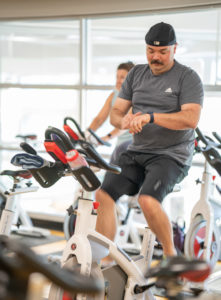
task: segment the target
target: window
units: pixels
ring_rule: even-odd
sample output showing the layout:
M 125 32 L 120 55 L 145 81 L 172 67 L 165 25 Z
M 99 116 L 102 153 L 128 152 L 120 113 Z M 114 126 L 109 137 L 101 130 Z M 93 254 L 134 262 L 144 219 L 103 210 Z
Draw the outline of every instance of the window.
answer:
M 101 19 L 93 19 L 89 21 L 88 73 L 88 82 L 91 84 L 114 84 L 114 77 L 115 71 L 118 64 L 125 61 L 130 60 L 134 61 L 136 64 L 141 63 L 146 63 L 145 50 L 145 44 L 144 37 L 149 28 L 155 23 L 163 21 L 172 24 L 175 29 L 177 37 L 178 45 L 176 57 L 178 61 L 191 67 L 197 71 L 205 84 L 215 84 L 216 80 L 216 64 L 218 44 L 217 30 L 219 22 L 220 14 L 220 10 L 204 11 L 155 15 L 123 17 L 117 17 Z
M 40 141 L 44 140 L 44 132 L 49 125 L 62 129 L 63 123 L 63 119 L 67 116 L 71 116 L 78 121 L 79 119 L 79 92 L 72 90 L 52 90 L 18 89 L 8 89 L 1 92 L 1 110 L 2 138 L 5 143 L 6 142 L 15 141 L 15 136 L 18 134 L 36 134 Z
M 216 131 L 221 135 L 220 117 L 221 105 L 221 92 L 217 93 L 213 92 L 215 93 L 205 93 L 204 103 L 202 111 L 200 120 L 199 125 L 198 125 L 201 130 L 206 133 L 211 134 L 211 132 Z
M 0 152 L 1 160 L 1 170 L 15 168 L 10 163 L 11 157 L 19 151 L 8 151 L 12 148 L 19 148 L 20 140 L 14 137 L 18 134 L 37 134 L 39 143 L 36 150 L 40 151 L 44 150 L 42 143 L 44 140 L 44 132 L 49 125 L 62 129 L 64 117 L 71 116 L 80 122 L 80 94 L 78 86 L 80 81 L 80 24 L 79 20 L 38 20 L 30 21 L 0 22 L 0 108 L 1 134 L 2 146 L 8 149 Z M 58 211 L 61 203 L 66 207 L 71 203 L 76 186 L 76 182 L 71 178 L 64 180 L 60 180 L 58 184 L 49 189 L 40 188 L 38 192 L 27 196 L 22 195 L 22 199 L 27 209 L 49 213 Z M 9 189 L 12 183 L 8 178 L 1 178 Z M 49 155 L 39 152 L 49 160 L 54 161 Z M 66 211 L 62 209 L 62 215 Z
M 0 29 L 1 59 L 0 63 L 1 73 L 0 79 L 2 83 L 25 84 L 59 84 L 68 85 L 79 84 L 79 21 L 67 21 L 51 20 L 46 21 L 41 20 L 37 21 L 28 21 L 4 22 L 0 23 Z

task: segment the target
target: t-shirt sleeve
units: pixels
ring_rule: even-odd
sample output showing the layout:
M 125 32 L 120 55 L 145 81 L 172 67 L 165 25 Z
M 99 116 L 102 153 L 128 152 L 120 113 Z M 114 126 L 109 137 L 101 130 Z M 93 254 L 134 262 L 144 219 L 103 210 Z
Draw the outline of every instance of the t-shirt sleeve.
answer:
M 130 100 L 131 102 L 133 93 L 132 90 L 132 86 L 134 74 L 134 71 L 135 67 L 133 67 L 128 73 L 126 78 L 123 83 L 120 90 L 118 97 L 128 100 Z
M 182 79 L 181 89 L 179 97 L 180 106 L 181 105 L 189 103 L 196 103 L 201 105 L 202 107 L 203 103 L 204 93 L 203 86 L 202 82 L 199 76 L 194 70 L 190 69 L 185 73 L 183 80 Z

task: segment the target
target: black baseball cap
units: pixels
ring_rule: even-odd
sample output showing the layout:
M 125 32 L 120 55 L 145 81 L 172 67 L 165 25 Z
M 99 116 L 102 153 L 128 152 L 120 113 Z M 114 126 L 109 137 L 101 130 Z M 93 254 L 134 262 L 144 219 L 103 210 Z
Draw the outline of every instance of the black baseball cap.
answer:
M 176 37 L 174 29 L 171 25 L 163 22 L 156 24 L 150 28 L 145 37 L 146 44 L 154 46 L 167 46 L 176 44 Z

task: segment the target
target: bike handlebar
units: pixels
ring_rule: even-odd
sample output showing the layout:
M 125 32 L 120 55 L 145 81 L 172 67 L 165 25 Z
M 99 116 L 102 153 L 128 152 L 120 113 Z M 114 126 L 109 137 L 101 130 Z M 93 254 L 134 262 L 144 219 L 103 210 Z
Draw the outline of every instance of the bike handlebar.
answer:
M 221 136 L 216 132 L 212 132 L 212 133 L 216 139 L 217 139 L 220 144 L 221 142 Z
M 221 156 L 217 150 L 216 149 L 216 148 L 221 149 L 221 143 L 215 143 L 212 138 L 203 135 L 199 128 L 196 128 L 197 138 L 198 141 L 202 141 L 205 145 L 205 147 L 201 147 L 197 145 L 197 150 L 198 152 L 202 152 L 208 163 L 214 168 L 215 168 L 219 175 L 221 176 Z
M 67 125 L 67 122 L 68 120 L 72 122 L 72 124 L 73 122 L 78 131 L 82 138 L 83 137 L 85 140 L 85 135 L 83 131 L 81 129 L 79 125 L 76 121 L 76 120 L 71 117 L 65 117 L 64 120 L 64 125 Z
M 28 144 L 23 144 L 23 149 L 28 152 L 26 155 L 20 154 L 12 158 L 12 163 L 19 165 L 26 169 L 30 169 L 30 172 L 42 187 L 47 188 L 51 186 L 67 173 L 68 168 L 76 179 L 86 191 L 94 191 L 101 185 L 99 180 L 91 168 L 82 165 L 77 168 L 71 168 L 68 163 L 66 156 L 67 152 L 74 149 L 74 146 L 68 136 L 58 128 L 49 126 L 45 132 L 45 139 L 46 137 L 45 146 L 47 151 L 54 159 L 56 163 L 52 163 L 44 159 L 37 155 L 29 153 L 36 151 L 30 147 L 27 147 Z M 85 141 L 81 141 L 82 151 L 89 165 L 97 168 L 102 169 L 118 174 L 121 172 L 120 167 L 107 163 L 89 143 Z M 40 159 L 40 166 L 39 167 L 39 161 Z
M 218 143 L 214 142 L 214 140 L 210 137 L 203 135 L 203 133 L 199 130 L 201 129 L 197 128 L 195 130 L 197 134 L 198 138 L 198 140 L 202 141 L 206 146 L 207 147 L 199 147 L 199 148 L 201 152 L 205 152 L 211 149 L 212 148 L 216 148 L 221 149 L 221 142 Z M 216 137 L 218 137 L 217 140 L 219 139 L 219 135 L 215 132 L 213 132 L 213 135 Z
M 82 141 L 81 143 L 81 147 L 86 151 L 86 154 L 93 159 L 96 163 L 96 167 L 109 171 L 114 173 L 119 174 L 121 170 L 120 167 L 107 163 L 94 148 L 94 147 L 87 142 Z M 73 149 L 73 146 L 71 142 L 67 136 L 60 130 L 54 127 L 48 127 L 48 128 L 45 133 L 45 138 L 47 139 L 51 139 L 51 135 L 55 134 L 59 137 L 63 145 L 65 151 L 67 152 Z M 90 160 L 87 161 L 90 163 Z M 94 165 L 93 163 L 92 161 L 92 165 Z
M 86 142 L 82 142 L 81 145 L 81 146 L 92 159 L 97 162 L 97 167 L 104 169 L 113 173 L 118 174 L 121 172 L 121 168 L 115 165 L 110 164 L 106 162 L 94 148 L 93 146 Z
M 5 253 L 5 249 L 15 253 L 16 255 L 14 259 L 22 264 L 22 268 L 16 268 L 17 263 L 13 265 L 16 269 L 15 275 L 21 278 L 24 274 L 24 270 L 28 276 L 34 272 L 38 272 L 44 275 L 51 281 L 65 290 L 73 294 L 80 293 L 97 293 L 102 290 L 102 286 L 100 282 L 96 279 L 86 276 L 88 277 L 82 275 L 78 272 L 72 271 L 58 267 L 58 265 L 46 264 L 41 257 L 37 255 L 28 247 L 23 243 L 17 240 L 8 239 L 8 237 L 2 236 L 0 238 L 0 261 L 5 263 L 0 265 L 0 271 L 3 265 L 4 267 L 4 271 L 8 271 L 14 268 L 10 258 Z
M 85 134 L 84 133 L 81 129 L 79 125 L 76 121 L 76 120 L 71 117 L 66 117 L 64 120 L 64 125 L 68 126 L 67 121 L 71 121 L 73 124 L 74 122 L 74 124 L 78 131 L 81 137 L 85 140 L 86 140 Z M 100 145 L 109 146 L 110 148 L 111 144 L 110 143 L 103 140 L 91 129 L 89 127 L 88 130 L 90 133 L 97 141 Z M 77 142 L 79 142 L 78 140 Z
M 60 130 L 54 127 L 50 126 L 46 129 L 45 133 L 45 137 L 47 140 L 51 140 L 51 135 L 54 134 L 58 136 L 61 140 L 65 149 L 66 153 L 67 152 L 73 149 L 73 146 L 71 142 L 65 134 Z
M 104 145 L 109 147 L 112 145 L 108 142 L 103 140 L 98 136 L 97 135 L 92 129 L 88 128 L 88 130 L 91 134 L 92 135 L 96 138 L 99 144 Z
M 199 139 L 206 145 L 208 145 L 208 141 L 207 140 L 202 133 L 198 127 L 195 129 L 195 130 Z

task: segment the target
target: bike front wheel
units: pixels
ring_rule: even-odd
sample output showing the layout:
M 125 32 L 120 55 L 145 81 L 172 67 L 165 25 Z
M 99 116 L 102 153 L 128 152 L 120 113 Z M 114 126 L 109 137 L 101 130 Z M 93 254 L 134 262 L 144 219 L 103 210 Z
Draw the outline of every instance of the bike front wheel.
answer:
M 206 233 L 206 220 L 200 215 L 195 218 L 188 231 L 185 240 L 185 253 L 188 257 L 200 259 L 203 259 L 204 246 Z M 219 256 L 220 246 L 220 238 L 219 233 L 217 229 L 214 224 L 212 236 L 212 242 L 210 246 L 210 263 L 212 268 L 214 267 L 217 261 Z

